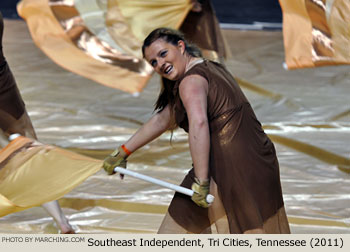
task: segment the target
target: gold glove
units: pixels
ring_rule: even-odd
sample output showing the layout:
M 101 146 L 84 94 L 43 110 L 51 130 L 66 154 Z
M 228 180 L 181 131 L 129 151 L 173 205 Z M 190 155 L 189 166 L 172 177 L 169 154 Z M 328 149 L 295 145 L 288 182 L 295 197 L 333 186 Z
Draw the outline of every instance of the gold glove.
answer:
M 118 166 L 119 167 L 126 168 L 127 164 L 127 160 L 128 155 L 121 146 L 112 153 L 104 159 L 103 166 L 104 170 L 106 171 L 108 175 L 112 175 L 116 173 L 114 170 L 114 168 Z M 121 173 L 121 178 L 123 177 Z
M 195 182 L 192 184 L 191 188 L 193 191 L 194 192 L 191 198 L 197 205 L 204 208 L 208 208 L 210 205 L 206 200 L 206 198 L 209 193 L 209 180 L 201 181 L 200 182 L 198 178 L 194 178 Z

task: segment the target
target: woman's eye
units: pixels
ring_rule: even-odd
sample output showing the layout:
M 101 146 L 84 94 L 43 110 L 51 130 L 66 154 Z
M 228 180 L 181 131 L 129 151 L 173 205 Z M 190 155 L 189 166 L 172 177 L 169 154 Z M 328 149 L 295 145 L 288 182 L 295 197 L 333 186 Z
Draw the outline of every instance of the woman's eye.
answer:
M 152 67 L 155 67 L 157 63 L 157 61 L 155 60 L 153 60 L 150 62 Z
M 167 55 L 167 51 L 162 51 L 160 54 L 161 57 L 165 57 Z

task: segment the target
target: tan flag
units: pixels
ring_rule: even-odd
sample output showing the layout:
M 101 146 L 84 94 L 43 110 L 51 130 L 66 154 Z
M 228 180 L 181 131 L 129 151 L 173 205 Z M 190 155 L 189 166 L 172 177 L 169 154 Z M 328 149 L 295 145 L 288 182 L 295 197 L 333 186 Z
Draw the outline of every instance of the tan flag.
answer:
M 22 0 L 17 6 L 18 14 L 26 20 L 32 37 L 37 46 L 57 64 L 68 70 L 107 86 L 120 89 L 130 93 L 138 93 L 144 88 L 153 71 L 151 66 L 141 57 L 141 45 L 146 35 L 154 29 L 163 26 L 174 28 L 179 28 L 192 6 L 191 0 L 154 0 L 150 1 L 136 0 L 107 0 L 105 6 L 102 1 L 90 0 Z
M 288 69 L 291 69 L 329 65 L 350 64 L 350 0 L 279 0 L 283 14 L 283 33 L 285 52 L 285 62 Z
M 0 217 L 12 213 L 24 210 L 60 198 L 80 184 L 86 179 L 101 169 L 102 161 L 83 156 L 57 147 L 42 144 L 34 140 L 21 136 L 10 142 L 7 146 L 0 150 Z

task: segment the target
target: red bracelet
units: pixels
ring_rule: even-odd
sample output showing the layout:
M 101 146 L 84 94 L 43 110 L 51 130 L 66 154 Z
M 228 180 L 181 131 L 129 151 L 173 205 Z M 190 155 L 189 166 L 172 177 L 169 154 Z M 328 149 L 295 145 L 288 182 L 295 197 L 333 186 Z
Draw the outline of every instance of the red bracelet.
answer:
M 132 154 L 132 152 L 127 149 L 124 144 L 121 146 L 122 148 L 128 156 Z

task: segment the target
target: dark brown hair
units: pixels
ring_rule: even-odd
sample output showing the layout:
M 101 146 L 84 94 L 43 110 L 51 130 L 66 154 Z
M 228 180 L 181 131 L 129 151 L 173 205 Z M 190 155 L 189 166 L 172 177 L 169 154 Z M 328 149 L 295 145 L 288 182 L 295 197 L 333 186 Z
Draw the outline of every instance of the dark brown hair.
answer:
M 194 57 L 202 57 L 201 52 L 198 47 L 192 44 L 185 40 L 184 35 L 180 31 L 169 28 L 163 28 L 158 28 L 152 31 L 145 39 L 143 43 L 142 49 L 143 57 L 145 57 L 145 49 L 158 39 L 162 39 L 166 42 L 177 46 L 179 41 L 183 41 L 185 45 L 185 51 L 190 55 Z M 161 111 L 169 104 L 171 107 L 171 112 L 174 102 L 173 87 L 176 81 L 169 80 L 163 77 L 162 78 L 162 87 L 159 95 L 157 100 L 155 104 L 155 111 Z

